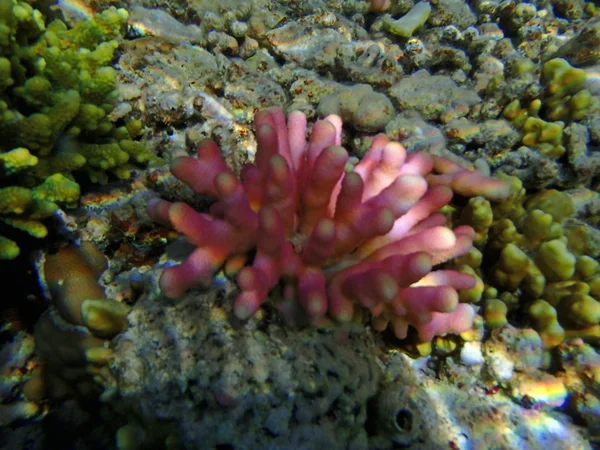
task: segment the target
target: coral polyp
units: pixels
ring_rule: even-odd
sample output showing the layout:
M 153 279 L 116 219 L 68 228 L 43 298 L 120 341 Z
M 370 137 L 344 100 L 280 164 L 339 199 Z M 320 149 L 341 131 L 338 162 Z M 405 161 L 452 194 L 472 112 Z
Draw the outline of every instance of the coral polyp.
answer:
M 278 306 L 288 313 L 298 302 L 310 317 L 317 318 L 327 314 L 340 321 L 351 321 L 357 305 L 369 309 L 376 329 L 385 329 L 390 323 L 399 339 L 406 337 L 409 324 L 417 329 L 421 340 L 429 341 L 436 335 L 461 332 L 470 328 L 475 314 L 470 304 L 460 304 L 457 290 L 474 288 L 476 281 L 472 275 L 451 270 L 431 270 L 434 266 L 466 253 L 471 249 L 476 232 L 469 226 L 447 227 L 445 216 L 437 211 L 449 203 L 454 191 L 465 196 L 480 195 L 499 200 L 508 194 L 507 184 L 476 171 L 468 171 L 449 161 L 423 153 L 407 154 L 403 146 L 382 135 L 376 137 L 360 163 L 347 172 L 348 153 L 341 145 L 342 120 L 333 115 L 315 123 L 307 142 L 307 121 L 304 113 L 292 112 L 287 120 L 281 108 L 271 108 L 256 114 L 255 121 L 258 147 L 255 161 L 243 167 L 240 181 L 227 166 L 215 141 L 205 140 L 198 145 L 198 157 L 181 157 L 173 161 L 170 171 L 197 193 L 216 198 L 208 213 L 199 213 L 187 204 L 156 200 L 149 204 L 148 211 L 156 221 L 173 227 L 197 247 L 184 263 L 165 269 L 160 282 L 162 291 L 169 297 L 179 297 L 194 285 L 209 285 L 217 269 L 223 267 L 228 275 L 237 275 L 237 283 L 241 291 L 234 304 L 234 312 L 241 320 L 252 316 L 267 298 L 270 290 L 283 281 L 283 297 Z

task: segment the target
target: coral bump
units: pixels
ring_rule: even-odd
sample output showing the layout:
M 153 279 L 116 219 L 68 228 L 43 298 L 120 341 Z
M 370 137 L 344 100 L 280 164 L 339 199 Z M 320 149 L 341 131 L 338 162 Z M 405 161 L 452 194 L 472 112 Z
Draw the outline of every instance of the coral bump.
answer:
M 223 267 L 228 274 L 236 274 L 240 292 L 234 304 L 234 312 L 241 320 L 252 316 L 266 299 L 271 289 L 283 282 L 283 302 L 297 302 L 312 319 L 327 314 L 340 321 L 350 321 L 357 306 L 369 309 L 376 329 L 383 329 L 390 325 L 398 338 L 405 338 L 409 324 L 418 330 L 420 340 L 429 341 L 436 335 L 461 332 L 470 328 L 475 314 L 471 305 L 459 303 L 457 290 L 474 288 L 475 280 L 471 275 L 450 270 L 431 270 L 434 266 L 466 253 L 471 249 L 475 233 L 470 226 L 448 229 L 445 217 L 437 211 L 448 203 L 455 192 L 466 196 L 481 195 L 497 200 L 508 196 L 508 186 L 503 182 L 426 153 L 407 153 L 402 145 L 382 135 L 376 136 L 364 157 L 352 171 L 345 171 L 349 153 L 341 146 L 342 121 L 337 115 L 315 122 L 307 142 L 307 119 L 301 112 L 292 112 L 287 119 L 280 108 L 270 108 L 255 115 L 257 150 L 255 161 L 244 166 L 239 180 L 227 166 L 214 140 L 204 140 L 199 144 L 197 157 L 180 157 L 172 162 L 171 172 L 196 192 L 216 199 L 208 213 L 199 213 L 186 204 L 155 200 L 148 205 L 149 215 L 158 222 L 172 226 L 197 247 L 183 264 L 165 269 L 160 281 L 161 288 L 168 297 L 179 297 L 194 285 L 209 285 L 216 271 Z

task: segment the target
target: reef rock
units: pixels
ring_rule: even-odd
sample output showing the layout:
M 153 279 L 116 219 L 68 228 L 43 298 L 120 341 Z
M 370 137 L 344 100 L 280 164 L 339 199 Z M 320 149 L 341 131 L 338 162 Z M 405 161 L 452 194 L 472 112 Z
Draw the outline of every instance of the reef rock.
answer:
M 137 438 L 148 444 L 174 439 L 184 448 L 240 448 L 249 449 L 282 448 L 306 449 L 323 448 L 333 449 L 366 448 L 367 436 L 365 429 L 367 400 L 376 393 L 381 371 L 376 362 L 377 349 L 365 330 L 315 329 L 294 330 L 276 321 L 254 318 L 244 324 L 228 316 L 227 307 L 218 307 L 222 300 L 226 306 L 232 301 L 220 299 L 215 291 L 205 295 L 193 290 L 175 304 L 157 296 L 156 286 L 154 291 L 144 295 L 129 317 L 130 327 L 120 336 L 113 367 L 120 398 L 113 400 L 139 420 L 132 426 L 138 431 Z

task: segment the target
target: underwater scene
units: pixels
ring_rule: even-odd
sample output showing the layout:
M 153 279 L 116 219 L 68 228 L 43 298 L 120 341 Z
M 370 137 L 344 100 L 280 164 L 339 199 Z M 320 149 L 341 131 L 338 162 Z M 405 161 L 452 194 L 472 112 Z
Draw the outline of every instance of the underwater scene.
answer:
M 0 0 L 0 450 L 559 450 L 600 449 L 600 1 L 587 0 Z

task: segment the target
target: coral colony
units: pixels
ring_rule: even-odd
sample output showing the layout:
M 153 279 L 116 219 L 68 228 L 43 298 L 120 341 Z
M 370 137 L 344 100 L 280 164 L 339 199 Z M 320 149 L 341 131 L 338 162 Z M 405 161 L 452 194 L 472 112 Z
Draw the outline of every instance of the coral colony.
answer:
M 396 336 L 405 338 L 409 324 L 418 330 L 420 340 L 429 341 L 436 335 L 464 332 L 471 327 L 475 312 L 469 304 L 459 303 L 457 290 L 474 288 L 476 280 L 472 275 L 451 270 L 432 270 L 434 266 L 466 253 L 471 249 L 475 233 L 470 226 L 447 227 L 445 216 L 436 211 L 449 203 L 454 193 L 466 196 L 480 195 L 498 200 L 508 196 L 508 185 L 476 171 L 469 171 L 447 160 L 423 153 L 407 154 L 403 146 L 381 135 L 375 137 L 363 160 L 351 171 L 345 171 L 349 155 L 341 145 L 342 120 L 334 115 L 316 122 L 307 143 L 307 121 L 304 113 L 292 112 L 287 119 L 280 108 L 271 108 L 256 114 L 255 121 L 258 147 L 255 161 L 243 167 L 240 181 L 227 166 L 214 140 L 204 140 L 198 145 L 198 157 L 181 157 L 172 162 L 171 172 L 197 192 L 217 199 L 208 213 L 199 213 L 187 204 L 156 200 L 147 206 L 151 217 L 158 222 L 172 226 L 197 247 L 184 263 L 165 269 L 160 281 L 163 292 L 170 297 L 178 297 L 195 285 L 210 283 L 215 272 L 223 266 L 228 275 L 237 274 L 237 283 L 241 291 L 234 304 L 235 315 L 243 320 L 254 314 L 281 278 L 285 284 L 282 305 L 298 302 L 309 316 L 317 318 L 327 314 L 340 321 L 351 320 L 356 305 L 370 309 L 375 329 L 384 330 L 390 323 Z M 245 264 L 254 252 L 250 265 Z

